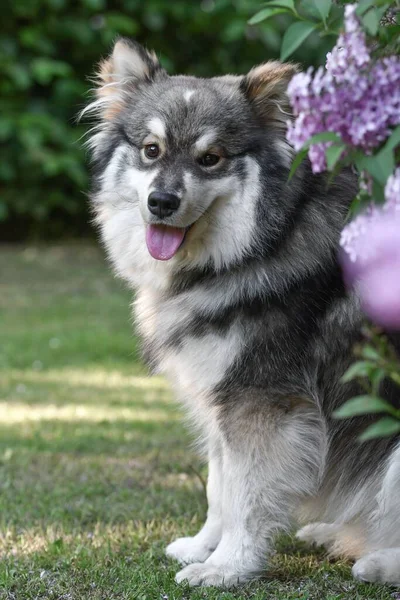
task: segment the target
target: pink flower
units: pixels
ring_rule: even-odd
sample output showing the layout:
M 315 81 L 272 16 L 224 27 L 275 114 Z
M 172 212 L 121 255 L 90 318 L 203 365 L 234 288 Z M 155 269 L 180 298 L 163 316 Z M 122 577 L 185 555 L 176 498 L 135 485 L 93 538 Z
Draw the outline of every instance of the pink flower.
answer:
M 366 314 L 375 322 L 389 329 L 400 329 L 400 167 L 388 180 L 385 190 L 386 203 L 381 207 L 372 206 L 363 214 L 359 216 L 343 229 L 341 240 L 341 245 L 343 249 L 342 262 L 345 279 L 348 285 L 354 288 L 360 298 L 362 306 Z

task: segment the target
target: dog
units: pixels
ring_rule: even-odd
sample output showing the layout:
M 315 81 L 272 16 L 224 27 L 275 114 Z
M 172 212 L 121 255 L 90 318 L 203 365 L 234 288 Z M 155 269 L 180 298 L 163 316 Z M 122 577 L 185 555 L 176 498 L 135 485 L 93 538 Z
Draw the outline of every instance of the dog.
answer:
M 115 270 L 135 291 L 134 311 L 146 361 L 153 371 L 165 374 L 190 417 L 208 461 L 208 512 L 205 524 L 197 535 L 172 541 L 165 553 L 183 564 L 175 579 L 193 585 L 232 587 L 263 575 L 275 535 L 298 523 L 304 525 L 297 535 L 301 540 L 326 546 L 332 555 L 355 558 L 353 573 L 358 580 L 400 585 L 400 449 L 396 437 L 358 443 L 359 433 L 377 417 L 369 416 L 341 421 L 332 418 L 333 411 L 358 391 L 356 383 L 341 384 L 341 377 L 352 361 L 352 348 L 359 339 L 363 318 L 357 298 L 345 290 L 338 259 L 339 237 L 357 188 L 354 174 L 344 170 L 328 185 L 325 175 L 313 175 L 306 160 L 289 180 L 293 152 L 284 135 L 287 122 L 291 117 L 285 90 L 297 67 L 272 60 L 254 68 L 246 75 L 226 75 L 208 79 L 167 75 L 154 53 L 123 37 L 116 42 L 111 55 L 98 65 L 95 100 L 83 110 L 97 119 L 88 139 L 93 161 L 92 204 L 101 237 Z

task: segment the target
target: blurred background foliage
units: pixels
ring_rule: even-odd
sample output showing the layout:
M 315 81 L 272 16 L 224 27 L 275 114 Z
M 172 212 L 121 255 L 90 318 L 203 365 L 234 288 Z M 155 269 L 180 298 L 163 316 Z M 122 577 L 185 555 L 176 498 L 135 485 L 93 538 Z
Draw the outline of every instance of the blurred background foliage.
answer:
M 155 50 L 170 73 L 191 73 L 202 77 L 230 72 L 243 73 L 259 62 L 278 56 L 282 37 L 292 18 L 282 14 L 260 25 L 250 26 L 247 21 L 261 8 L 260 0 L 4 0 L 0 30 L 0 239 L 17 240 L 43 237 L 50 239 L 90 234 L 87 198 L 88 182 L 87 160 L 81 138 L 88 125 L 75 123 L 76 114 L 88 100 L 89 77 L 100 58 L 106 54 L 117 35 L 129 36 Z M 327 50 L 334 40 L 321 41 L 316 34 L 300 47 L 293 58 L 305 65 L 322 63 Z

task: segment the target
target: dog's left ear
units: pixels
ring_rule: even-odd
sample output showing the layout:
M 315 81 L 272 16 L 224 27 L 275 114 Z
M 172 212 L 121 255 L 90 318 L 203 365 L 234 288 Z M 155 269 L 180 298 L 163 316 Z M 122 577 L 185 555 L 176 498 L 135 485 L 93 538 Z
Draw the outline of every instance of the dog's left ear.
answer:
M 277 61 L 269 61 L 252 69 L 242 80 L 241 85 L 241 89 L 253 106 L 256 112 L 265 123 L 282 130 L 286 129 L 287 120 L 291 117 L 291 110 L 286 92 L 289 82 L 298 70 L 297 65 L 286 63 L 281 63 Z

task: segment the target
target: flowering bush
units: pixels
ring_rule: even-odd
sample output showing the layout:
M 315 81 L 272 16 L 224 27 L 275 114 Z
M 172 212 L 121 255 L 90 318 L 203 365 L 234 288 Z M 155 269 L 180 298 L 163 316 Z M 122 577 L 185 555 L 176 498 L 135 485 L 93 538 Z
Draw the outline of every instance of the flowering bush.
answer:
M 400 167 L 400 114 L 400 29 L 397 19 L 400 9 L 397 2 L 388 3 L 381 0 L 360 0 L 358 4 L 333 4 L 331 0 L 314 0 L 299 4 L 306 12 L 300 14 L 294 0 L 270 0 L 264 10 L 264 18 L 272 18 L 272 10 L 289 11 L 296 20 L 287 31 L 283 41 L 281 58 L 287 58 L 296 47 L 295 35 L 302 31 L 304 36 L 318 29 L 322 35 L 332 35 L 337 42 L 327 55 L 325 68 L 310 69 L 294 76 L 287 89 L 295 120 L 288 122 L 287 139 L 298 153 L 292 165 L 291 176 L 307 154 L 314 173 L 332 170 L 332 177 L 344 166 L 350 166 L 358 172 L 360 179 L 360 191 L 351 208 L 356 217 L 345 226 L 341 238 L 341 261 L 346 284 L 356 292 L 367 316 L 382 328 L 400 330 Z M 364 435 L 365 439 L 379 435 L 389 435 L 400 431 L 400 412 L 378 397 L 379 385 L 386 376 L 400 386 L 400 360 L 382 332 L 368 329 L 365 347 L 357 350 L 361 360 L 351 367 L 344 380 L 358 377 L 368 382 L 367 394 L 350 401 L 339 410 L 338 417 L 344 417 L 370 412 L 389 412 L 389 416 L 370 427 Z
M 295 76 L 290 83 L 288 93 L 296 118 L 293 124 L 289 123 L 287 136 L 296 151 L 301 150 L 306 142 L 314 135 L 327 131 L 334 132 L 342 142 L 338 149 L 345 151 L 346 146 L 351 148 L 360 149 L 368 153 L 382 143 L 390 135 L 392 127 L 400 124 L 400 57 L 396 56 L 383 57 L 374 61 L 367 45 L 366 34 L 362 29 L 356 14 L 356 5 L 346 5 L 345 10 L 345 33 L 341 34 L 334 48 L 327 56 L 326 69 L 319 68 L 313 76 L 313 69 Z M 325 151 L 333 142 L 311 144 L 308 153 L 313 171 L 317 173 L 327 169 Z M 334 157 L 338 160 L 343 152 L 335 152 Z

